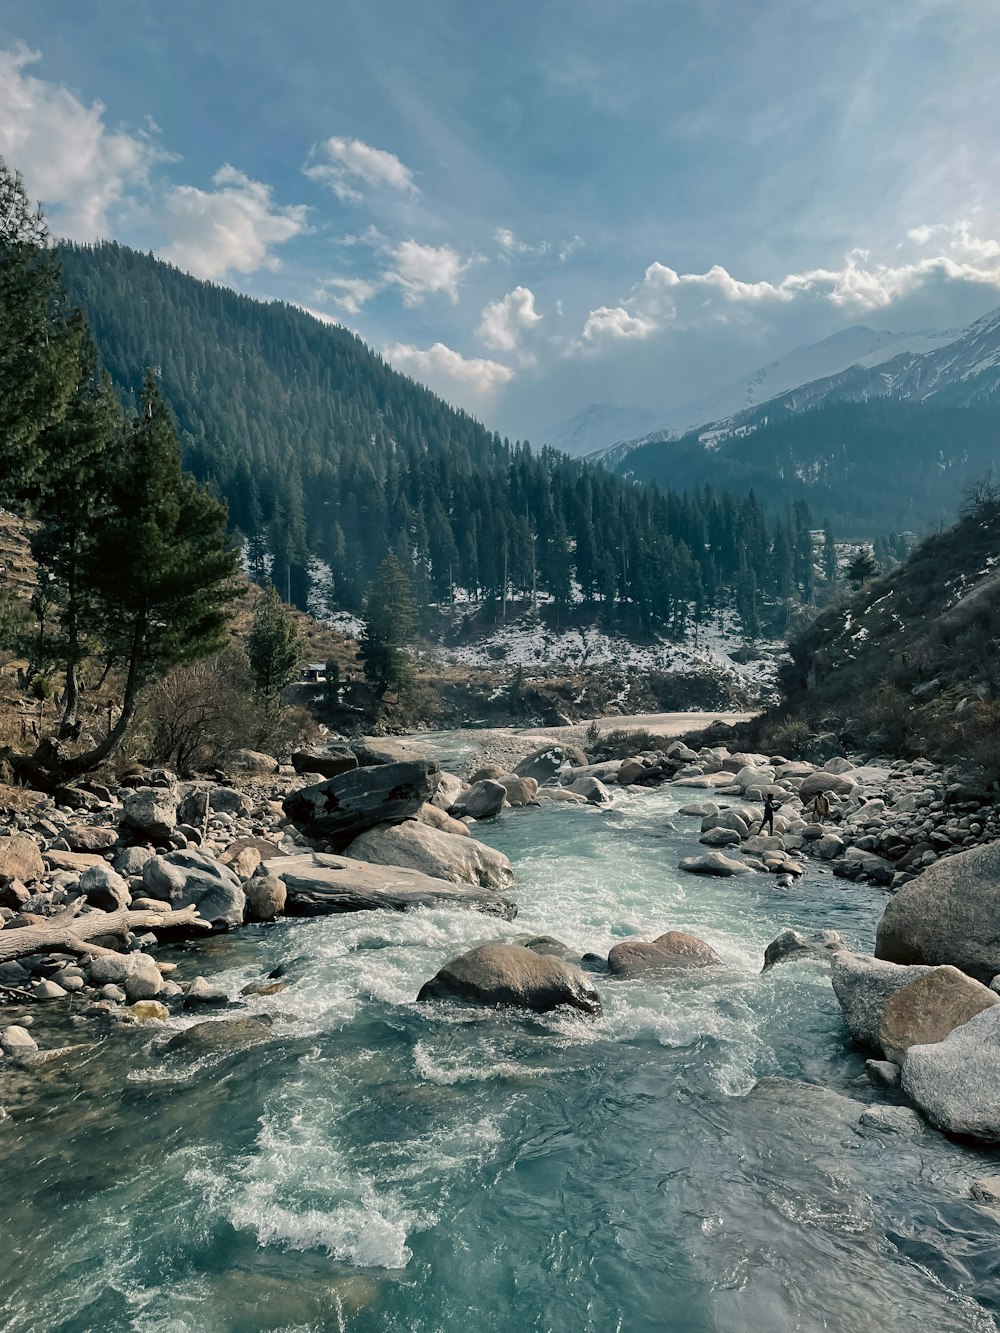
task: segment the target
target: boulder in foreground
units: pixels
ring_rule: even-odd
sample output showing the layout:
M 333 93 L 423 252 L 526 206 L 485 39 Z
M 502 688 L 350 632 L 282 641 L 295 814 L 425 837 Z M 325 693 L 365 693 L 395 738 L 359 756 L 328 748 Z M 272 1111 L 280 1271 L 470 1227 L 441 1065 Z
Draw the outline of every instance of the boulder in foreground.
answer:
M 625 941 L 613 947 L 608 954 L 608 967 L 612 974 L 625 979 L 668 971 L 697 969 L 722 964 L 723 960 L 711 946 L 692 934 L 681 931 L 669 931 L 650 941 Z
M 973 1137 L 987 1143 L 1000 1143 L 1000 1006 L 991 1006 L 951 1033 L 945 1040 L 929 1045 L 911 1046 L 906 1054 L 902 1072 L 902 1088 L 934 1125 L 947 1132 Z
M 239 880 L 232 870 L 204 853 L 190 849 L 156 857 L 147 862 L 143 870 L 143 889 L 150 897 L 169 902 L 172 908 L 177 909 L 193 904 L 201 918 L 217 929 L 236 928 L 244 922 L 246 899 Z
M 440 771 L 436 761 L 418 760 L 353 769 L 290 794 L 283 803 L 288 818 L 310 836 L 325 837 L 344 847 L 353 838 L 376 824 L 397 823 L 416 813 L 423 804 L 430 801 L 437 789 Z
M 834 954 L 832 964 L 832 985 L 848 1028 L 855 1041 L 873 1047 L 879 1047 L 879 1032 L 883 1011 L 891 996 L 914 981 L 930 972 L 930 967 L 904 966 L 844 950 Z
M 876 957 L 903 964 L 949 964 L 988 984 L 1000 971 L 1000 843 L 992 843 L 950 856 L 931 865 L 920 876 L 898 890 L 889 901 L 877 929 Z
M 457 884 L 405 867 L 372 865 L 342 855 L 316 854 L 285 858 L 272 864 L 272 872 L 284 882 L 287 892 L 286 913 L 290 915 L 316 915 L 379 909 L 406 910 L 411 908 L 451 906 L 469 908 L 509 920 L 515 917 L 517 909 L 514 903 L 491 890 L 471 885 Z
M 592 1016 L 602 1013 L 599 993 L 580 969 L 554 956 L 540 954 L 527 947 L 511 944 L 487 944 L 466 953 L 448 963 L 422 987 L 417 997 L 418 1002 L 442 999 L 452 999 L 492 1007 L 509 1006 L 544 1014 L 564 1005 Z
M 902 1065 L 907 1050 L 912 1046 L 932 1044 L 944 1040 L 954 1030 L 984 1010 L 1000 1003 L 1000 996 L 952 966 L 942 966 L 915 980 L 892 995 L 885 1005 L 879 1027 L 879 1041 L 887 1058 Z

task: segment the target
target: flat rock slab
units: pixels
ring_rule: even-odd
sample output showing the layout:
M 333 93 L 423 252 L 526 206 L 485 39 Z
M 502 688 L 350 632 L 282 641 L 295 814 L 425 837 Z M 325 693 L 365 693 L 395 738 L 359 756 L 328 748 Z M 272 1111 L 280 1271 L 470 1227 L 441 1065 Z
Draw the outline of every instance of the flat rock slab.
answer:
M 286 912 L 291 915 L 313 915 L 381 909 L 406 910 L 416 907 L 452 906 L 473 909 L 512 921 L 517 905 L 493 891 L 471 885 L 460 885 L 405 867 L 373 865 L 342 856 L 318 854 L 286 858 L 273 864 L 273 873 L 284 882 L 287 890 Z
M 310 835 L 329 838 L 342 846 L 361 833 L 377 824 L 397 823 L 415 814 L 436 792 L 441 770 L 435 761 L 421 760 L 386 764 L 354 769 L 290 794 L 284 801 L 284 810 L 291 821 Z
M 45 863 L 54 871 L 83 872 L 96 866 L 105 866 L 107 862 L 103 856 L 97 853 L 93 853 L 53 850 L 49 850 L 43 854 Z

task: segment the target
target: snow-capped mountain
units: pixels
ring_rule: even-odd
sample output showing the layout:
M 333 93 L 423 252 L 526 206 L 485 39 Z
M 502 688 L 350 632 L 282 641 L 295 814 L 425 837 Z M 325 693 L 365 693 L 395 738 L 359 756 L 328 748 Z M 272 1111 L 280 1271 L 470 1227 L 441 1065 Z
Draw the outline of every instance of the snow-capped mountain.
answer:
M 546 442 L 573 457 L 582 457 L 601 450 L 617 441 L 647 433 L 663 420 L 663 413 L 642 408 L 629 408 L 610 403 L 598 403 L 585 408 L 568 422 L 549 431 L 545 437 Z
M 640 437 L 620 438 L 610 448 L 593 452 L 613 467 L 639 444 L 677 440 L 702 426 L 723 422 L 754 409 L 781 396 L 858 368 L 869 369 L 905 357 L 916 357 L 951 343 L 960 333 L 955 330 L 926 330 L 913 333 L 903 333 L 853 326 L 817 343 L 801 347 L 706 396 L 661 415 L 656 430 Z

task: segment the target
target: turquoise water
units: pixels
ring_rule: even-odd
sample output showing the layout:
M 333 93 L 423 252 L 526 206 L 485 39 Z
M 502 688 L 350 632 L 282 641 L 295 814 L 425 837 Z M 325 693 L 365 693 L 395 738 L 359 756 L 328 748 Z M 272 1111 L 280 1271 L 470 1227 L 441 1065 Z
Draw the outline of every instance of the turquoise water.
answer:
M 2 1077 L 0 1136 L 0 1311 L 10 1333 L 61 1330 L 380 1330 L 451 1333 L 467 1330 L 720 1330 L 989 1330 L 1000 1310 L 998 1216 L 967 1199 L 969 1181 L 1000 1166 L 929 1131 L 917 1141 L 857 1130 L 858 1102 L 880 1097 L 862 1081 L 863 1057 L 846 1042 L 825 970 L 788 964 L 759 977 L 764 946 L 785 926 L 838 928 L 855 946 L 871 949 L 879 896 L 826 875 L 784 891 L 773 880 L 713 881 L 679 875 L 675 867 L 696 836 L 697 820 L 677 818 L 677 833 L 663 828 L 679 803 L 674 792 L 629 790 L 606 813 L 578 807 L 513 811 L 477 831 L 516 863 L 520 917 L 512 925 L 457 910 L 287 921 L 172 953 L 183 976 L 210 973 L 232 993 L 285 962 L 287 989 L 250 1005 L 275 1019 L 262 1044 L 212 1052 L 164 1049 L 164 1034 L 131 1029 L 95 1042 L 96 1028 L 81 1020 L 69 1034 L 36 1006 L 36 1033 L 82 1044 L 37 1072 Z M 543 932 L 597 953 L 631 934 L 649 938 L 668 928 L 691 929 L 715 945 L 727 967 L 660 985 L 596 978 L 606 1006 L 603 1019 L 537 1018 L 412 1003 L 418 988 L 450 957 L 480 941 Z

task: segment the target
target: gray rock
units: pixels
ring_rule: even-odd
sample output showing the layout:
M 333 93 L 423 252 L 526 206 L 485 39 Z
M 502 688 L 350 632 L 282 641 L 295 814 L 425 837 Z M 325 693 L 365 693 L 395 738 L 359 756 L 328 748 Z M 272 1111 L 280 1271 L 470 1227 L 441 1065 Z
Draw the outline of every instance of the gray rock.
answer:
M 287 898 L 287 890 L 283 881 L 274 874 L 265 872 L 256 874 L 246 881 L 243 886 L 247 902 L 247 916 L 250 921 L 263 922 L 273 921 L 284 912 Z
M 270 776 L 277 773 L 279 766 L 278 761 L 270 755 L 245 748 L 237 751 L 227 766 L 232 771 L 258 777 Z
M 844 951 L 834 954 L 832 962 L 832 985 L 849 1030 L 855 1041 L 874 1047 L 879 1047 L 879 1028 L 886 1003 L 894 993 L 930 971 L 928 967 L 905 967 L 864 955 Z
M 565 767 L 582 767 L 587 765 L 587 757 L 579 747 L 568 744 L 561 743 L 545 746 L 535 751 L 519 763 L 514 770 L 516 776 L 535 778 L 541 785 L 552 779 Z
M 292 766 L 298 774 L 311 773 L 319 774 L 325 779 L 334 777 L 358 767 L 358 757 L 346 743 L 311 748 L 296 750 L 291 757 Z
M 765 950 L 762 972 L 767 971 L 778 963 L 789 960 L 793 961 L 812 960 L 829 962 L 832 954 L 847 948 L 846 943 L 837 931 L 825 930 L 805 934 L 789 928 L 773 940 Z
M 433 797 L 439 783 L 440 769 L 434 761 L 425 760 L 361 768 L 349 771 L 289 795 L 283 803 L 286 814 L 293 823 L 311 836 L 325 837 L 344 847 L 357 835 L 378 823 L 397 823 L 414 814 Z
M 232 787 L 199 783 L 186 785 L 184 798 L 178 808 L 178 822 L 198 828 L 202 825 L 205 813 L 205 803 L 207 798 L 209 813 L 213 815 L 249 815 L 253 804 L 244 792 Z
M 812 849 L 815 855 L 826 860 L 831 860 L 843 854 L 846 846 L 844 841 L 838 834 L 827 833 L 812 842 Z
M 40 978 L 31 982 L 30 987 L 31 992 L 35 999 L 43 1001 L 60 999 L 67 997 L 67 991 L 57 984 L 49 980 Z
M 149 895 L 169 902 L 174 909 L 194 904 L 200 917 L 217 929 L 233 928 L 243 923 L 246 903 L 245 894 L 236 873 L 203 852 L 189 849 L 170 853 L 149 861 L 143 871 L 143 887 Z
M 516 938 L 511 942 L 540 954 L 559 958 L 567 962 L 577 962 L 580 957 L 579 951 L 551 936 L 538 936 L 524 935 Z
M 178 1033 L 167 1042 L 165 1050 L 171 1053 L 178 1053 L 194 1057 L 209 1055 L 221 1055 L 248 1048 L 270 1039 L 275 1035 L 273 1031 L 273 1021 L 268 1015 L 249 1015 L 239 1018 L 211 1020 L 192 1025 Z
M 154 839 L 167 839 L 177 823 L 177 791 L 170 787 L 141 787 L 125 791 L 123 798 L 123 823 L 139 835 Z
M 447 811 L 432 804 L 428 803 L 420 807 L 415 817 L 419 821 L 441 832 L 461 837 L 471 837 L 468 826 L 464 822 L 449 815 Z
M 849 795 L 855 788 L 857 784 L 854 779 L 845 774 L 835 774 L 823 771 L 819 771 L 804 779 L 797 794 L 804 804 L 810 802 L 817 794 L 822 793 L 828 795 Z
M 859 1122 L 861 1127 L 888 1134 L 896 1134 L 906 1137 L 916 1137 L 924 1132 L 924 1124 L 919 1115 L 910 1108 L 898 1106 L 871 1106 L 860 1115 Z
M 86 962 L 86 971 L 91 985 L 98 986 L 108 983 L 123 986 L 133 973 L 152 969 L 158 971 L 152 958 L 140 952 L 95 955 Z
M 870 1059 L 865 1062 L 865 1072 L 873 1085 L 889 1089 L 895 1089 L 900 1086 L 901 1078 L 900 1067 L 891 1061 Z
M 111 1003 L 121 1004 L 125 1002 L 126 996 L 124 989 L 120 986 L 114 983 L 107 983 L 99 988 L 98 992 L 101 998 Z
M 100 852 L 109 850 L 118 843 L 118 832 L 110 828 L 81 825 L 66 829 L 64 835 L 70 850 L 74 852 Z
M 514 807 L 526 806 L 536 800 L 538 789 L 538 782 L 534 778 L 505 775 L 497 779 L 505 789 L 508 804 Z
M 79 881 L 79 889 L 91 904 L 105 911 L 111 912 L 127 906 L 131 903 L 131 896 L 127 882 L 108 865 L 95 866 L 85 870 Z
M 596 805 L 610 803 L 612 799 L 611 793 L 599 778 L 592 776 L 584 776 L 576 779 L 566 787 L 572 793 L 583 796 L 589 804 Z
M 397 825 L 381 825 L 367 831 L 351 843 L 344 854 L 356 860 L 380 865 L 409 867 L 439 879 L 501 890 L 511 886 L 514 879 L 512 867 L 506 856 L 469 836 L 458 837 L 415 820 L 409 820 Z
M 681 931 L 669 931 L 650 941 L 628 940 L 614 946 L 608 956 L 609 972 L 624 979 L 672 971 L 698 969 L 722 964 L 722 959 L 712 947 L 694 935 Z
M 162 975 L 153 963 L 137 968 L 126 977 L 124 987 L 127 1000 L 131 1003 L 154 998 L 159 994 L 162 988 L 163 980 Z
M 16 1058 L 30 1053 L 38 1049 L 38 1044 L 23 1026 L 12 1024 L 0 1031 L 0 1048 L 7 1057 Z
M 229 997 L 224 991 L 211 985 L 203 976 L 197 976 L 190 984 L 185 994 L 183 1004 L 185 1008 L 192 1008 L 200 1006 L 223 1006 L 229 1004 Z
M 876 956 L 899 963 L 951 964 L 986 984 L 1000 971 L 1000 843 L 991 843 L 937 861 L 915 879 L 899 888 L 887 904 L 877 931 Z
M 143 846 L 120 847 L 114 856 L 113 863 L 114 869 L 123 876 L 127 877 L 141 875 L 146 864 L 155 854 L 150 848 Z
M 701 844 L 712 847 L 739 846 L 742 841 L 740 834 L 731 828 L 715 827 L 702 834 L 698 839 Z
M 977 1014 L 1000 1003 L 1000 996 L 952 966 L 941 966 L 895 992 L 886 1002 L 879 1025 L 879 1042 L 887 1058 L 901 1065 L 910 1046 L 927 1045 L 944 1040 L 954 1029 L 966 1023 Z
M 436 808 L 446 811 L 458 800 L 466 784 L 456 775 L 446 772 L 441 772 L 438 786 L 429 803 Z
M 405 867 L 373 865 L 337 855 L 314 854 L 310 856 L 290 857 L 274 863 L 274 871 L 285 883 L 288 894 L 287 909 L 290 914 L 311 915 L 382 908 L 404 910 L 414 907 L 458 906 L 470 908 L 510 920 L 516 915 L 516 905 L 492 890 L 445 881 Z
M 978 1179 L 970 1184 L 970 1196 L 977 1201 L 991 1204 L 1000 1202 L 1000 1175 L 994 1175 Z
M 529 948 L 511 944 L 487 944 L 466 953 L 446 964 L 420 991 L 417 997 L 418 1002 L 443 999 L 455 999 L 492 1007 L 509 1006 L 545 1013 L 565 1005 L 589 1015 L 601 1014 L 601 1003 L 599 994 L 582 970 L 551 955 L 542 955 Z
M 467 815 L 475 819 L 484 819 L 493 817 L 499 813 L 506 802 L 506 790 L 502 784 L 492 779 L 485 779 L 474 784 L 463 792 L 449 812 L 456 816 Z
M 703 801 L 688 803 L 680 807 L 677 812 L 680 816 L 701 817 L 707 817 L 714 816 L 720 813 L 719 806 L 713 802 Z
M 749 867 L 744 863 L 725 856 L 723 853 L 716 851 L 697 856 L 685 857 L 679 864 L 680 869 L 689 873 L 721 877 L 727 877 L 751 873 Z
M 910 1046 L 902 1070 L 902 1089 L 935 1126 L 948 1132 L 972 1137 L 988 1143 L 1000 1143 L 1000 1006 L 991 1006 L 954 1031 L 944 1040 L 930 1045 Z

